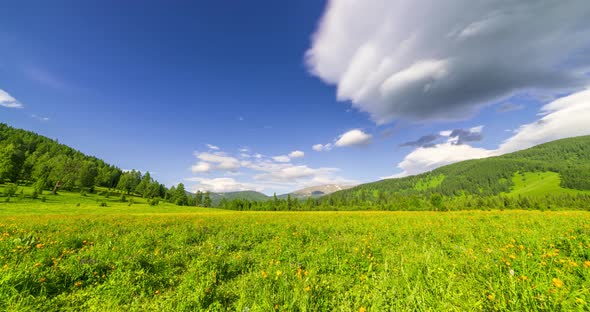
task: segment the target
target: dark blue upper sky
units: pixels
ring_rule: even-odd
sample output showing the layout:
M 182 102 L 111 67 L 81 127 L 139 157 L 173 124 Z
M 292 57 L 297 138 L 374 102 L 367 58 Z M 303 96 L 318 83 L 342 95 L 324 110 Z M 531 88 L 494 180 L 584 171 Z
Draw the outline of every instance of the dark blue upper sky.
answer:
M 21 104 L 23 109 L 0 108 L 0 121 L 16 127 L 35 131 L 126 169 L 150 170 L 165 184 L 184 182 L 194 189 L 233 190 L 252 188 L 268 192 L 281 192 L 312 184 L 370 181 L 402 171 L 394 167 L 413 149 L 398 147 L 402 143 L 415 140 L 424 135 L 452 129 L 468 129 L 484 124 L 483 140 L 472 141 L 473 146 L 492 149 L 512 134 L 505 131 L 536 120 L 541 100 L 520 95 L 517 104 L 503 98 L 506 109 L 490 106 L 454 121 L 422 121 L 400 117 L 379 126 L 366 113 L 360 112 L 348 100 L 336 101 L 336 86 L 327 84 L 310 73 L 304 59 L 326 7 L 325 1 L 269 1 L 17 1 L 0 3 L 0 88 Z M 373 138 L 365 142 L 346 144 L 321 153 L 312 149 L 313 144 L 333 143 L 339 136 L 352 129 L 359 129 Z M 241 164 L 226 170 L 223 161 L 208 156 L 232 158 Z M 279 160 L 272 159 L 299 150 L 306 156 Z M 190 171 L 200 162 L 211 166 Z

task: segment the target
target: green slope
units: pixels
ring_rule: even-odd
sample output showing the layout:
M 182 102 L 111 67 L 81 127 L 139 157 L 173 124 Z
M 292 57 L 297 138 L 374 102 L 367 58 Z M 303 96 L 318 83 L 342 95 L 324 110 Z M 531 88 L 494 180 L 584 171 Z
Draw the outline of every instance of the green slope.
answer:
M 347 205 L 370 202 L 384 202 L 393 196 L 428 198 L 435 193 L 441 194 L 445 197 L 457 198 L 474 195 L 487 197 L 504 194 L 537 196 L 551 194 L 587 194 L 590 189 L 590 136 L 585 136 L 558 140 L 540 145 L 518 152 L 490 158 L 465 161 L 442 167 L 427 173 L 403 178 L 391 179 L 365 184 L 346 190 L 335 193 L 324 199 L 332 203 L 343 203 Z M 516 173 L 525 173 L 524 180 L 515 178 Z
M 577 190 L 564 188 L 560 186 L 561 182 L 560 174 L 553 172 L 527 172 L 525 173 L 516 173 L 512 180 L 514 185 L 509 193 L 506 194 L 509 196 L 543 196 L 549 194 L 567 194 L 572 195 L 582 193 L 590 194 L 590 191 Z

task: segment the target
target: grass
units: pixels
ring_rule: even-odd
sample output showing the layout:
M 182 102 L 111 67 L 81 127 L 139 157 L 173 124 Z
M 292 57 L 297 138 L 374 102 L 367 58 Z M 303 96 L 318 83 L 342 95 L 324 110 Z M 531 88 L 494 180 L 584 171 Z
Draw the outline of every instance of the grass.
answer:
M 70 215 L 87 214 L 93 214 L 102 215 L 109 214 L 150 213 L 156 211 L 160 213 L 178 213 L 187 212 L 186 207 L 184 208 L 164 201 L 160 201 L 157 206 L 149 206 L 147 200 L 143 198 L 113 190 L 108 190 L 104 188 L 97 188 L 96 192 L 83 195 L 79 194 L 81 193 L 61 191 L 56 196 L 47 191 L 40 195 L 38 199 L 32 199 L 33 188 L 26 186 L 19 186 L 17 194 L 6 203 L 6 197 L 0 197 L 0 216 L 19 214 L 35 214 L 39 215 L 54 214 Z M 193 207 L 190 211 L 199 211 L 206 208 Z M 5 186 L 0 186 L 0 194 L 3 193 Z M 108 196 L 98 194 L 108 192 Z M 125 196 L 125 201 L 122 201 L 122 196 Z M 103 202 L 107 206 L 100 206 Z M 40 199 L 45 196 L 45 201 Z M 24 196 L 20 196 L 21 190 Z M 11 209 L 2 209 L 6 207 Z
M 438 187 L 443 181 L 445 177 L 443 174 L 441 174 L 436 176 L 422 179 L 418 181 L 414 187 L 414 189 L 420 191 L 424 191 L 429 189 Z
M 24 198 L 0 204 L 0 307 L 9 311 L 37 310 L 144 311 L 323 311 L 328 310 L 349 311 L 428 310 L 432 311 L 477 310 L 587 310 L 590 299 L 590 219 L 587 212 L 491 211 L 437 212 L 238 212 L 160 204 L 155 207 L 139 202 L 131 205 L 113 200 L 105 207 L 98 206 L 101 196 L 64 193 L 52 199 L 48 194 L 46 203 Z
M 508 195 L 513 196 L 544 196 L 547 194 L 565 194 L 574 195 L 583 193 L 590 194 L 590 191 L 584 191 L 562 188 L 560 185 L 560 177 L 558 173 L 552 172 L 527 172 L 525 173 L 516 173 L 512 179 L 514 186 Z

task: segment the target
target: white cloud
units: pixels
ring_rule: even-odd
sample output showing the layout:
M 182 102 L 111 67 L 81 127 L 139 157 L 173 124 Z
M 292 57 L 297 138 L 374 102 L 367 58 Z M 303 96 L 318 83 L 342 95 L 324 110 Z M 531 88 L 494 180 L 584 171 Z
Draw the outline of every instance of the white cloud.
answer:
M 319 176 L 330 176 L 339 170 L 335 168 L 316 168 L 318 169 L 311 168 L 305 165 L 300 165 L 296 166 L 288 164 L 284 166 L 277 166 L 269 170 L 260 170 L 262 171 L 266 171 L 266 173 L 260 174 L 253 177 L 258 180 L 264 180 L 276 182 L 283 182 L 294 181 L 298 179 L 307 178 L 313 178 Z
M 2 106 L 8 108 L 15 108 L 19 109 L 24 107 L 24 105 L 18 101 L 4 90 L 0 89 L 0 106 Z
M 590 120 L 590 89 L 555 100 L 541 108 L 542 117 L 533 123 L 522 125 L 516 130 L 514 135 L 503 142 L 497 149 L 493 150 L 478 148 L 465 144 L 454 144 L 455 138 L 447 131 L 441 132 L 442 136 L 449 137 L 447 142 L 435 145 L 429 148 L 420 147 L 411 152 L 398 165 L 402 172 L 393 176 L 384 178 L 400 177 L 422 173 L 442 166 L 460 161 L 499 155 L 525 149 L 540 144 L 559 139 L 576 136 L 590 135 L 590 128 L 587 124 Z M 470 129 L 472 133 L 481 133 L 483 127 L 479 126 Z
M 452 133 L 454 131 L 450 130 L 443 130 L 445 131 L 440 131 L 440 136 L 445 137 L 449 137 Z
M 403 161 L 398 164 L 398 167 L 403 170 L 401 173 L 388 177 L 381 178 L 393 178 L 414 175 L 435 169 L 442 166 L 465 160 L 488 157 L 494 155 L 491 151 L 480 148 L 475 148 L 465 144 L 459 145 L 450 142 L 446 142 L 430 147 L 419 147 L 406 156 Z
M 211 164 L 208 164 L 210 163 L 199 161 L 201 162 L 199 162 L 191 167 L 191 171 L 194 173 L 202 173 L 209 172 L 212 168 Z
M 297 150 L 292 152 L 288 155 L 291 158 L 300 158 L 304 157 L 305 153 L 302 151 Z
M 335 146 L 340 147 L 355 146 L 366 145 L 370 144 L 372 139 L 372 135 L 366 133 L 359 129 L 355 129 L 347 132 L 341 135 L 337 141 L 335 142 Z
M 330 143 L 326 144 L 316 144 L 312 146 L 312 149 L 315 151 L 321 152 L 324 151 L 330 151 L 332 148 L 332 144 Z
M 516 130 L 516 134 L 500 145 L 497 154 L 507 153 L 526 148 L 554 140 L 575 136 L 587 135 L 590 134 L 590 89 L 583 91 L 558 99 L 546 105 L 541 109 L 542 117 L 535 122 L 521 126 Z
M 279 155 L 281 156 L 276 156 L 272 158 L 274 161 L 284 163 L 290 162 L 290 157 L 286 155 Z
M 205 162 L 211 163 L 214 165 L 209 169 L 222 170 L 233 171 L 237 170 L 241 167 L 240 162 L 237 158 L 232 157 L 220 152 L 212 153 L 204 152 L 202 153 L 195 153 L 195 155 L 200 161 Z
M 336 168 L 313 168 L 306 165 L 294 165 L 290 163 L 291 156 L 283 155 L 270 157 L 259 154 L 246 154 L 251 157 L 241 156 L 241 160 L 220 151 L 213 153 L 194 153 L 199 161 L 190 168 L 194 174 L 211 173 L 213 177 L 198 177 L 187 178 L 186 181 L 197 182 L 193 189 L 207 190 L 219 192 L 246 190 L 270 190 L 286 192 L 300 188 L 324 184 L 355 184 L 359 182 L 343 178 L 335 174 L 340 170 Z M 293 151 L 290 155 L 302 157 L 304 153 L 300 151 Z M 234 180 L 234 176 L 240 176 L 242 181 Z M 215 175 L 224 174 L 220 177 Z
M 256 184 L 239 182 L 232 178 L 222 177 L 224 178 L 214 178 L 210 179 L 204 178 L 190 178 L 185 180 L 199 183 L 190 187 L 193 192 L 202 191 L 219 192 L 217 193 L 225 192 L 244 191 L 249 190 L 262 191 L 264 187 Z
M 526 90 L 539 90 L 543 93 L 553 93 L 559 89 L 578 90 L 588 79 L 587 73 L 590 61 L 582 52 L 590 40 L 590 24 L 586 21 L 590 13 L 590 6 L 586 0 L 557 1 L 551 0 L 493 1 L 453 0 L 449 1 L 427 0 L 331 0 L 324 13 L 306 56 L 306 62 L 311 73 L 328 83 L 337 86 L 337 98 L 342 101 L 351 101 L 354 108 L 369 114 L 376 123 L 385 123 L 397 118 L 449 120 L 467 118 L 484 105 L 505 99 L 516 93 Z
M 206 144 L 207 147 L 211 150 L 218 150 L 221 149 L 217 146 L 209 144 Z
M 317 152 L 330 151 L 334 146 L 338 147 L 361 146 L 367 145 L 371 143 L 372 139 L 372 135 L 366 133 L 360 129 L 354 129 L 341 134 L 338 138 L 334 140 L 334 143 L 320 144 L 316 144 L 312 146 L 313 151 L 319 151 Z

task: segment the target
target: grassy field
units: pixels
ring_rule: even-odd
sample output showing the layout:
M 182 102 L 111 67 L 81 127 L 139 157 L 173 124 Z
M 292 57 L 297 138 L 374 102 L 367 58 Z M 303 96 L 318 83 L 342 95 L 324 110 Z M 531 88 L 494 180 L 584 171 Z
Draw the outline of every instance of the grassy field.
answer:
M 590 298 L 590 219 L 587 212 L 487 211 L 452 212 L 235 212 L 213 209 L 181 207 L 165 204 L 153 207 L 137 200 L 132 205 L 111 199 L 105 207 L 99 207 L 102 198 L 65 193 L 53 198 L 48 194 L 45 202 L 23 198 L 0 204 L 0 307 L 8 311 L 41 310 L 47 311 L 68 310 L 195 311 L 199 310 L 262 311 L 286 311 L 487 310 L 588 310 Z
M 590 192 L 563 188 L 560 185 L 560 174 L 553 172 L 527 172 L 525 173 L 516 173 L 512 179 L 514 186 L 508 195 L 513 196 L 543 196 L 547 194 L 568 194 L 572 195 L 581 194 L 590 194 Z

